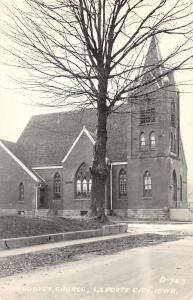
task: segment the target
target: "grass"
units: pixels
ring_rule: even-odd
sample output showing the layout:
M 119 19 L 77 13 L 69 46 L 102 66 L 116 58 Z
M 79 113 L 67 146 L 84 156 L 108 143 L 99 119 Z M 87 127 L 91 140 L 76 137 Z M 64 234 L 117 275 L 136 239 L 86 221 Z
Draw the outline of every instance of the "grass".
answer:
M 92 229 L 96 229 L 101 228 L 102 224 L 95 220 L 84 218 L 74 218 L 52 217 L 41 217 L 23 216 L 19 216 L 8 215 L 4 216 L 0 216 L 0 239 L 5 238 L 12 238 L 17 237 L 32 236 L 46 234 L 65 232 L 76 231 L 87 230 Z

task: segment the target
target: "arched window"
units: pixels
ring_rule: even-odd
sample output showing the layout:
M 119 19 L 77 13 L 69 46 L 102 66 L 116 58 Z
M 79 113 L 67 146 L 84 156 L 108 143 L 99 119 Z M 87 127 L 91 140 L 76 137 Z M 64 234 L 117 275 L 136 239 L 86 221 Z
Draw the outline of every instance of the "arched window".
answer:
M 153 132 L 151 132 L 149 140 L 150 140 L 150 149 L 155 149 L 156 140 L 155 133 Z
M 174 203 L 174 206 L 177 207 L 177 178 L 175 170 L 174 170 L 172 174 L 172 199 Z
M 171 152 L 173 152 L 174 146 L 173 134 L 171 133 L 170 139 L 171 139 L 170 143 L 171 141 Z
M 77 194 L 80 194 L 81 192 L 81 181 L 79 177 L 78 177 L 76 182 L 76 186 Z
M 183 186 L 182 177 L 180 174 L 180 199 L 182 202 L 183 198 Z
M 151 175 L 149 171 L 146 171 L 143 178 L 143 196 L 146 197 L 151 197 L 152 195 L 152 182 Z
M 61 198 L 61 177 L 59 173 L 57 173 L 59 172 L 55 173 L 54 178 L 54 198 L 59 199 Z
M 127 175 L 125 170 L 123 169 L 121 169 L 119 173 L 119 194 L 120 196 L 124 196 L 127 195 Z
M 174 142 L 173 149 L 174 153 L 176 153 L 176 137 L 174 133 L 173 144 Z
M 89 170 L 88 166 L 84 163 L 82 163 L 80 167 L 78 169 L 75 176 L 75 197 L 86 198 L 84 197 L 89 197 L 91 192 L 92 185 L 92 181 Z
M 172 101 L 171 104 L 171 125 L 172 127 L 176 127 L 176 110 L 174 101 Z
M 146 147 L 146 138 L 144 133 L 142 132 L 140 135 L 140 142 L 139 140 L 140 144 L 140 150 L 144 150 Z
M 92 179 L 90 177 L 89 182 L 89 193 L 91 193 L 92 185 Z
M 21 182 L 19 185 L 19 202 L 23 202 L 24 200 L 24 184 Z
M 87 184 L 88 186 L 87 180 L 85 177 L 82 182 L 82 188 L 83 194 L 85 194 L 86 195 L 88 191 L 88 187 Z

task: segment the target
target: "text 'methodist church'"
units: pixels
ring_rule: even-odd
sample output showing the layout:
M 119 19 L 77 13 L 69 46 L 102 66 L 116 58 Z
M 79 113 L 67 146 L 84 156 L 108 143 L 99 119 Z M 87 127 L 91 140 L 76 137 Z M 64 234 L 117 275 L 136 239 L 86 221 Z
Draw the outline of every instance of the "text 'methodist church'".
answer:
M 140 106 L 132 103 L 130 114 L 113 114 L 109 117 L 108 126 L 107 156 L 110 166 L 110 171 L 107 183 L 105 205 L 107 210 L 112 213 L 130 218 L 168 218 L 170 208 L 187 207 L 187 169 L 180 132 L 179 92 L 175 86 L 173 72 L 153 83 L 158 86 L 154 93 L 150 94 L 148 101 L 144 100 Z M 87 213 L 90 207 L 90 194 L 92 183 L 89 168 L 92 164 L 93 154 L 93 146 L 95 142 L 96 116 L 96 111 L 86 109 L 80 111 L 53 113 L 33 116 L 16 143 L 5 141 L 0 141 L 0 213 L 23 213 L 27 215 L 57 215 L 64 216 L 83 215 Z M 146 58 L 146 64 L 157 64 L 159 60 L 159 49 L 156 40 L 153 36 Z M 169 89 L 161 88 L 169 84 Z M 154 76 L 153 72 L 149 75 Z

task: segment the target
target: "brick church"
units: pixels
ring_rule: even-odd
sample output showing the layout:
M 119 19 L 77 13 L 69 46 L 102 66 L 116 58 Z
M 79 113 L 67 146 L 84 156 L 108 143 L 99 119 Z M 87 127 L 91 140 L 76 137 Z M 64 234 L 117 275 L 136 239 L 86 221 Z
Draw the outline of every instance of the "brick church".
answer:
M 119 215 L 134 218 L 168 218 L 170 208 L 187 207 L 187 169 L 180 132 L 180 106 L 179 92 L 175 85 L 173 72 L 156 81 L 153 87 L 154 91 L 143 97 L 138 104 L 134 102 L 128 106 L 129 113 L 112 114 L 109 118 L 108 125 L 107 160 L 110 170 L 106 186 L 105 206 L 107 211 Z M 33 116 L 16 143 L 0 140 L 0 213 L 15 213 L 33 215 L 55 215 L 66 216 L 86 214 L 90 206 L 90 194 L 92 183 L 89 168 L 92 164 L 96 125 L 96 110 L 85 109 L 68 112 L 53 113 Z M 160 60 L 159 48 L 156 39 L 152 38 L 146 58 L 145 65 L 157 65 Z M 164 67 L 149 72 L 149 76 L 158 76 L 153 72 L 162 72 Z

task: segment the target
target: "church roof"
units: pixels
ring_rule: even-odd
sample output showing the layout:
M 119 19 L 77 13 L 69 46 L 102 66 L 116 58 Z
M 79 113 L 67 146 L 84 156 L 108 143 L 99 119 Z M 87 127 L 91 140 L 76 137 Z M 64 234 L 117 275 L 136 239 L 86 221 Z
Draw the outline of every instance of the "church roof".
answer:
M 96 111 L 94 110 L 84 109 L 86 110 L 78 110 L 69 112 L 65 112 L 37 115 L 32 117 L 20 137 L 17 143 L 9 143 L 8 147 L 29 167 L 48 165 L 60 165 L 62 161 L 77 137 L 84 125 L 93 138 L 95 137 L 96 125 Z M 127 137 L 126 124 L 128 116 L 127 114 L 113 114 L 108 121 L 108 132 L 107 155 L 111 161 L 127 161 Z M 84 134 L 83 137 L 87 138 Z
M 8 154 L 23 170 L 37 182 L 39 183 L 43 183 L 45 182 L 43 178 L 38 174 L 32 170 L 25 164 L 23 162 L 17 154 L 18 154 L 17 144 L 9 141 L 4 140 L 0 140 L 0 147 L 4 149 L 4 151 L 8 153 Z

